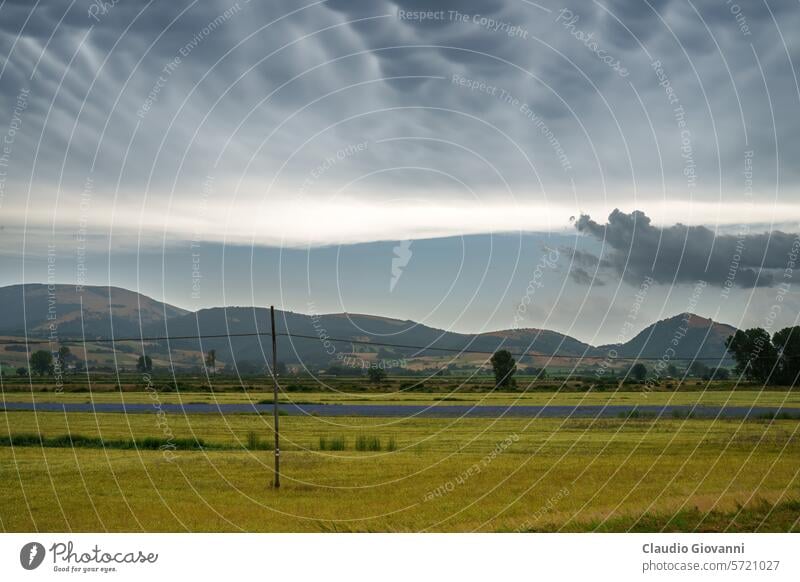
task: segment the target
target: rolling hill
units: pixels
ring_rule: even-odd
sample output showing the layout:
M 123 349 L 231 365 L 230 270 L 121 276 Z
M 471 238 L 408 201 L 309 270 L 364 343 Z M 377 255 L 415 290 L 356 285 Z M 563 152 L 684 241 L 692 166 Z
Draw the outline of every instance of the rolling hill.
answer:
M 279 341 L 279 360 L 289 364 L 302 362 L 313 367 L 325 367 L 343 357 L 359 357 L 365 360 L 419 358 L 443 362 L 451 350 L 490 353 L 501 348 L 531 355 L 521 363 L 538 365 L 551 356 L 572 361 L 581 357 L 603 358 L 613 348 L 619 358 L 661 358 L 670 347 L 675 350 L 672 359 L 721 358 L 725 355 L 724 341 L 736 328 L 694 315 L 681 314 L 650 325 L 626 343 L 595 347 L 555 331 L 528 328 L 473 334 L 462 334 L 434 328 L 413 322 L 371 315 L 343 313 L 318 315 L 276 310 L 276 325 L 279 333 L 292 335 Z M 269 330 L 269 310 L 261 307 L 219 307 L 190 312 L 119 287 L 84 287 L 80 293 L 73 286 L 30 284 L 0 288 L 0 336 L 23 337 L 27 328 L 28 338 L 47 338 L 52 321 L 57 322 L 58 337 L 84 337 L 88 340 L 104 337 L 218 336 L 199 339 L 177 339 L 145 342 L 145 350 L 156 360 L 182 367 L 199 365 L 203 354 L 214 348 L 220 365 L 247 361 L 257 366 L 270 359 L 271 343 L 267 334 Z M 113 355 L 113 361 L 129 365 L 141 350 L 140 341 L 116 345 L 120 360 L 109 345 L 95 345 L 94 356 Z M 26 356 L 20 347 L 6 346 L 3 359 L 15 361 Z M 486 357 L 475 353 L 473 360 L 478 361 Z M 372 346 L 368 343 L 393 344 L 388 346 Z
M 540 354 L 558 353 L 562 355 L 576 356 L 591 352 L 593 348 L 573 338 L 551 331 L 533 329 L 470 335 L 451 332 L 408 321 L 370 315 L 342 313 L 319 315 L 307 315 L 290 312 L 276 311 L 276 326 L 278 333 L 290 333 L 292 337 L 279 341 L 279 359 L 289 363 L 302 362 L 323 365 L 341 354 L 357 353 L 366 358 L 402 359 L 412 356 L 442 356 L 448 354 L 444 350 L 459 350 L 492 352 L 502 347 L 515 351 L 526 350 Z M 199 335 L 252 334 L 269 331 L 269 312 L 266 308 L 234 307 L 207 309 L 173 318 L 165 322 L 170 336 Z M 224 337 L 199 340 L 180 340 L 172 342 L 173 347 L 195 351 L 215 349 L 220 360 L 227 361 L 233 359 L 263 361 L 271 348 L 268 337 Z M 336 341 L 338 339 L 395 344 L 392 346 L 373 346 Z M 149 328 L 153 336 L 165 331 L 163 324 Z M 399 346 L 420 346 L 420 348 L 407 349 Z
M 185 310 L 157 301 L 136 292 L 117 287 L 86 286 L 79 290 L 73 285 L 26 284 L 0 287 L 0 335 L 22 336 L 26 333 L 32 337 L 48 336 L 51 324 L 56 324 L 60 336 L 95 338 L 138 334 L 140 326 L 146 327 L 185 314 Z
M 616 348 L 622 357 L 662 358 L 670 347 L 674 350 L 673 359 L 708 358 L 719 358 L 726 354 L 725 340 L 737 331 L 734 327 L 692 314 L 685 313 L 654 323 L 646 328 L 626 343 L 618 345 L 601 346 L 598 350 L 606 352 L 611 348 Z

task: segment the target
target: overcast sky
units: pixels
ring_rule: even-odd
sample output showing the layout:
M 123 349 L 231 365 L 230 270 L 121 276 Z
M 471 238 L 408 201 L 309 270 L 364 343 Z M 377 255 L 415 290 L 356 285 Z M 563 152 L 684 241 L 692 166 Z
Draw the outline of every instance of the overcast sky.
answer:
M 190 292 L 202 258 L 205 287 L 200 305 L 277 302 L 288 308 L 362 311 L 423 319 L 430 325 L 466 330 L 508 327 L 539 263 L 556 247 L 559 266 L 547 269 L 549 291 L 537 293 L 524 325 L 553 327 L 585 339 L 612 339 L 642 280 L 652 276 L 655 288 L 642 312 L 642 325 L 683 310 L 697 279 L 707 281 L 712 291 L 696 310 L 737 325 L 763 325 L 780 296 L 776 325 L 795 323 L 799 304 L 794 288 L 780 294 L 800 230 L 800 65 L 800 2 L 667 1 L 530 2 L 298 1 L 74 2 L 15 0 L 0 4 L 0 284 L 44 280 L 48 244 L 55 244 L 59 281 L 122 284 L 187 307 L 197 306 Z M 310 259 L 339 255 L 371 265 L 332 271 Z M 481 272 L 485 262 L 489 275 L 472 280 L 451 267 L 467 264 Z M 228 273 L 222 263 L 226 252 L 246 264 Z M 248 256 L 267 257 L 254 274 Z M 282 278 L 283 267 L 301 275 Z

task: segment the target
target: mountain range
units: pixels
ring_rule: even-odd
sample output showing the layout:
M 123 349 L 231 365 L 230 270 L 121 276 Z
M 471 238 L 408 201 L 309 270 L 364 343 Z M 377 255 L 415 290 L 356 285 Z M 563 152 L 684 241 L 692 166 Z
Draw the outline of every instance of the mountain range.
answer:
M 262 364 L 270 360 L 269 309 L 260 307 L 217 307 L 191 312 L 120 287 L 77 287 L 66 285 L 25 284 L 0 288 L 0 337 L 46 339 L 86 338 L 88 348 L 72 345 L 73 353 L 93 364 L 132 365 L 142 350 L 156 361 L 181 367 L 201 365 L 203 354 L 216 349 L 218 366 L 245 361 Z M 613 354 L 613 358 L 661 358 L 670 348 L 672 361 L 700 358 L 725 358 L 725 340 L 737 330 L 733 327 L 691 314 L 680 314 L 652 324 L 624 343 L 594 346 L 558 332 L 532 328 L 505 330 L 476 334 L 450 332 L 410 321 L 371 315 L 345 313 L 325 314 L 302 314 L 289 311 L 276 311 L 277 333 L 290 335 L 279 338 L 279 360 L 289 364 L 302 363 L 322 368 L 333 363 L 398 360 L 417 366 L 479 363 L 500 347 L 526 356 L 520 363 L 537 366 L 586 358 L 595 363 Z M 18 365 L 28 356 L 23 345 L 0 345 L 3 362 Z M 100 338 L 166 338 L 119 342 L 115 344 L 92 342 Z

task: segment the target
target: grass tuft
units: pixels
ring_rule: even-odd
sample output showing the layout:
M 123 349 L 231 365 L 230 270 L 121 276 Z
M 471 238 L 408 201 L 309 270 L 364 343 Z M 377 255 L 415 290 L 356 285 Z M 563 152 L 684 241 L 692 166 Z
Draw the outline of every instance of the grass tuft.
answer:
M 249 450 L 262 450 L 267 447 L 265 447 L 265 443 L 262 442 L 258 434 L 254 431 L 249 431 L 247 434 L 247 441 L 246 448 Z
M 356 451 L 369 451 L 376 452 L 382 450 L 380 438 L 376 436 L 359 435 L 356 439 L 355 445 Z
M 345 441 L 344 437 L 340 436 L 334 437 L 325 437 L 323 436 L 319 438 L 319 450 L 324 451 L 341 451 L 345 450 Z

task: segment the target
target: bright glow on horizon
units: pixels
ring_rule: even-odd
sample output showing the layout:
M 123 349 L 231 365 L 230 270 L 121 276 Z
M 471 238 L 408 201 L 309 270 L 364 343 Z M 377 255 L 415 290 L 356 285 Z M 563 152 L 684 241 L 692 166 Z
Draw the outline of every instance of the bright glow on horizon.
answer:
M 43 231 L 72 237 L 84 223 L 91 236 L 109 236 L 116 243 L 136 242 L 149 247 L 177 241 L 224 242 L 231 244 L 297 248 L 476 235 L 536 232 L 572 232 L 570 218 L 585 213 L 602 223 L 615 207 L 624 211 L 643 210 L 659 227 L 679 223 L 731 230 L 742 224 L 765 230 L 782 227 L 793 232 L 800 223 L 800 204 L 759 205 L 727 202 L 634 200 L 572 205 L 563 202 L 566 197 L 559 197 L 559 202 L 510 202 L 506 199 L 490 198 L 478 201 L 451 200 L 427 202 L 419 199 L 379 200 L 348 196 L 335 199 L 299 198 L 265 202 L 242 197 L 232 202 L 225 197 L 209 197 L 204 205 L 181 197 L 170 203 L 160 198 L 151 197 L 144 207 L 136 202 L 111 205 L 98 200 L 84 210 L 65 195 L 56 213 L 49 209 L 39 212 L 27 211 L 27 227 L 38 235 Z M 25 223 L 25 208 L 5 208 L 5 227 L 18 231 Z

